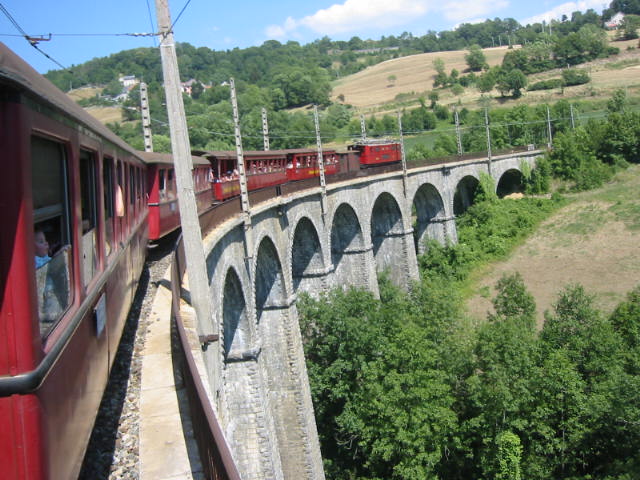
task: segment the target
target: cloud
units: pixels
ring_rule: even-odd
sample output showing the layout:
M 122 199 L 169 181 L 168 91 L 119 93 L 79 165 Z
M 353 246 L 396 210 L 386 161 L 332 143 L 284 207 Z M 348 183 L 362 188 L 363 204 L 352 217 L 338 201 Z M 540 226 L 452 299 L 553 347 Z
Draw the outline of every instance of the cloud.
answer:
M 397 0 L 393 2 L 386 0 L 347 0 L 342 4 L 335 4 L 326 9 L 319 10 L 314 14 L 300 19 L 299 24 L 319 33 L 330 34 L 346 32 L 367 25 L 376 28 L 386 28 L 399 25 L 424 15 L 431 9 L 432 0 Z
M 557 6 L 546 12 L 520 21 L 521 25 L 540 23 L 543 21 L 548 22 L 553 19 L 561 19 L 562 15 L 567 15 L 569 18 L 574 11 L 581 11 L 583 12 L 589 9 L 593 9 L 600 12 L 604 4 L 602 0 L 583 0 L 576 2 L 567 2 Z
M 437 8 L 447 19 L 455 22 L 468 23 L 475 18 L 483 17 L 483 22 L 487 15 L 507 7 L 510 3 L 506 0 L 458 0 L 445 2 L 441 7 Z
M 459 23 L 486 16 L 504 8 L 510 4 L 508 0 L 346 0 L 342 3 L 336 3 L 325 9 L 318 10 L 314 14 L 298 19 L 289 17 L 283 25 L 270 25 L 264 31 L 269 38 L 281 39 L 291 35 L 298 30 L 305 28 L 323 35 L 330 35 L 361 30 L 365 26 L 370 30 L 390 28 L 408 23 L 425 16 L 429 13 L 433 14 L 438 13 L 448 20 Z

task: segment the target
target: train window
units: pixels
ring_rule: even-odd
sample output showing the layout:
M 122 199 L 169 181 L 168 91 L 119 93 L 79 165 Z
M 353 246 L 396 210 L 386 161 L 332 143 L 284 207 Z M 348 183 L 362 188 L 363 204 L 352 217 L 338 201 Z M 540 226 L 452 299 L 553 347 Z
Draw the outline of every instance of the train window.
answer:
M 132 207 L 133 206 L 135 201 L 136 196 L 135 187 L 136 184 L 135 179 L 135 171 L 134 167 L 130 166 L 128 167 L 129 173 L 129 203 Z
M 165 198 L 166 194 L 165 172 L 165 170 L 160 168 L 159 173 L 159 187 L 158 185 L 159 195 L 161 200 Z
M 70 305 L 72 296 L 71 281 L 71 229 L 68 180 L 65 150 L 62 144 L 38 137 L 33 137 L 31 144 L 33 208 L 36 275 L 36 285 L 38 301 L 38 312 L 41 336 L 45 337 L 59 320 Z
M 136 198 L 138 202 L 140 202 L 142 195 L 142 173 L 140 168 L 136 168 Z
M 168 169 L 167 172 L 167 188 L 168 196 L 170 199 L 174 199 L 176 190 L 175 187 L 174 174 L 174 170 L 172 169 Z
M 113 160 L 105 157 L 103 163 L 103 181 L 104 203 L 105 235 L 105 255 L 108 256 L 111 252 L 114 239 L 114 226 L 113 222 L 114 212 L 114 182 L 113 175 L 114 171 Z
M 116 184 L 115 188 L 116 202 L 116 215 L 118 218 L 118 235 L 121 242 L 126 237 L 126 222 L 123 221 L 126 212 L 125 205 L 125 199 L 126 189 L 124 168 L 125 168 L 122 162 L 118 162 L 116 169 Z
M 80 154 L 80 173 L 82 240 L 81 265 L 83 274 L 83 280 L 85 287 L 93 277 L 97 270 L 98 264 L 97 239 L 97 199 L 95 157 L 91 152 L 82 150 Z

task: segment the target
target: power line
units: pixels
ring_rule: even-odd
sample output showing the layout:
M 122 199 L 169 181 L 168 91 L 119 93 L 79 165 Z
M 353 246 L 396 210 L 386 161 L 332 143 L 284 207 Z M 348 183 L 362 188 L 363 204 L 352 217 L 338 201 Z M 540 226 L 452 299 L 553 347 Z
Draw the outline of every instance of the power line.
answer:
M 146 0 L 147 9 L 149 17 L 151 29 L 151 31 L 155 31 L 153 17 L 150 5 L 149 0 Z M 154 47 L 157 47 L 156 37 L 154 35 L 153 40 Z
M 51 38 L 51 34 L 45 39 L 42 35 L 40 39 L 35 36 L 29 36 L 26 32 L 18 23 L 8 11 L 1 2 L 0 5 L 0 9 L 14 26 L 29 43 L 30 45 L 47 58 L 52 61 L 63 69 L 67 69 L 63 65 L 48 54 L 39 48 L 37 44 L 41 41 L 49 41 Z
M 190 4 L 191 0 L 188 0 L 179 13 L 176 18 L 173 22 L 168 31 L 169 32 L 173 32 L 173 29 L 176 24 L 179 20 L 181 16 L 184 12 L 188 6 Z

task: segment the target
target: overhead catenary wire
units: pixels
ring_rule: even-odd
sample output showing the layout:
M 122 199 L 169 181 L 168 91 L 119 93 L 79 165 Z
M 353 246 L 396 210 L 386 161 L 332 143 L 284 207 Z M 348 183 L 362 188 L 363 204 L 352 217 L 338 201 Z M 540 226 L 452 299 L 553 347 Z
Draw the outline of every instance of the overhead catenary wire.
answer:
M 45 39 L 42 35 L 41 38 L 36 38 L 39 36 L 29 36 L 26 32 L 7 10 L 1 2 L 0 4 L 0 9 L 14 26 L 31 46 L 47 58 L 62 68 L 66 70 L 67 68 L 47 53 L 38 47 L 38 42 L 43 41 L 47 41 L 51 39 L 51 34 L 49 34 L 49 38 Z

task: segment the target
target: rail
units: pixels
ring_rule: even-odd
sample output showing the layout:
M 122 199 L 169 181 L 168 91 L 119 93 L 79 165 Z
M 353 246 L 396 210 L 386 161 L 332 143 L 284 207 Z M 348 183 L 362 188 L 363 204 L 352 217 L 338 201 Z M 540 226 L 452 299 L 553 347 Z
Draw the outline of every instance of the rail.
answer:
M 240 476 L 216 415 L 211 405 L 197 367 L 180 314 L 182 280 L 186 267 L 181 235 L 176 242 L 171 270 L 172 312 L 176 323 L 180 341 L 180 349 L 185 387 L 187 391 L 194 432 L 206 479 L 215 480 L 240 480 Z M 218 224 L 241 213 L 241 204 L 239 196 L 214 205 L 201 215 L 200 222 L 203 233 L 209 232 Z M 286 195 L 319 186 L 319 178 L 310 178 L 250 192 L 250 202 L 254 204 L 277 196 Z M 327 183 L 333 183 L 402 170 L 398 163 L 339 173 L 327 177 Z M 428 159 L 410 163 L 409 168 L 443 164 L 475 159 L 486 161 L 486 152 Z M 508 149 L 494 152 L 494 156 L 528 151 L 540 153 L 530 147 Z
M 218 419 L 210 403 L 196 365 L 184 326 L 180 316 L 181 282 L 185 269 L 184 252 L 181 235 L 176 243 L 171 271 L 172 311 L 176 323 L 179 339 L 179 352 L 182 362 L 183 379 L 189 401 L 189 405 L 194 433 L 205 477 L 211 480 L 242 480 L 235 464 Z

